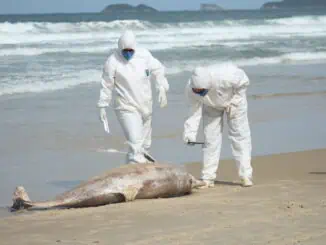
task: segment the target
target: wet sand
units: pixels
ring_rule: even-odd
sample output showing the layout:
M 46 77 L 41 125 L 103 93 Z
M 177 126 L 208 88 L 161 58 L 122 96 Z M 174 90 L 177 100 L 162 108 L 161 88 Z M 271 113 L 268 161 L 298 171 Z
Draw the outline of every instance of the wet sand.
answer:
M 290 245 L 288 244 L 324 245 L 326 237 L 326 163 L 326 149 L 257 157 L 252 160 L 255 173 L 255 186 L 251 188 L 242 188 L 238 184 L 234 163 L 228 160 L 221 163 L 218 175 L 218 185 L 214 188 L 206 190 L 197 190 L 191 195 L 178 198 L 150 200 L 138 200 L 134 202 L 111 205 L 95 208 L 65 210 L 45 211 L 18 215 L 0 220 L 0 244 L 43 244 L 131 244 L 135 245 L 150 244 L 260 244 Z M 190 163 L 185 166 L 192 173 L 198 177 L 200 169 L 200 163 Z

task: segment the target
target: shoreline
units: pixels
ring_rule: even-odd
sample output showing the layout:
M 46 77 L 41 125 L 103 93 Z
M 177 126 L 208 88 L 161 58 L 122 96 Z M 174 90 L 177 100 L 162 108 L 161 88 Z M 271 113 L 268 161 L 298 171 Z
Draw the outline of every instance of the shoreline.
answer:
M 326 149 L 313 150 L 254 157 L 252 162 L 254 170 L 254 186 L 250 188 L 243 188 L 238 185 L 237 174 L 232 160 L 221 160 L 218 176 L 218 183 L 215 188 L 203 190 L 196 190 L 190 195 L 178 198 L 147 200 L 137 200 L 133 202 L 110 205 L 94 208 L 44 211 L 17 215 L 0 219 L 0 235 L 7 244 L 108 244 L 108 242 L 116 244 L 172 244 L 239 244 L 240 240 L 244 244 L 298 244 L 303 241 L 307 244 L 322 245 L 326 237 L 326 224 L 324 220 L 326 213 L 326 197 L 324 192 L 326 181 L 326 167 L 324 163 L 326 156 Z M 190 163 L 184 165 L 187 170 L 197 176 L 199 175 L 200 163 Z

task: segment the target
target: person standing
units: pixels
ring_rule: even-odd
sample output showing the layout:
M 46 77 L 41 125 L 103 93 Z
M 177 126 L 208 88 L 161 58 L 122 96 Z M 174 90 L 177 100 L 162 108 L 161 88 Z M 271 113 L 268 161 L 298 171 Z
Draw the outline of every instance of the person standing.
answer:
M 165 68 L 148 50 L 137 46 L 135 35 L 132 31 L 128 30 L 121 35 L 118 42 L 118 46 L 108 58 L 104 66 L 103 70 L 100 95 L 97 105 L 100 109 L 100 118 L 104 125 L 104 129 L 109 132 L 106 109 L 110 104 L 113 99 L 113 92 L 115 92 L 114 105 L 115 113 L 121 125 L 129 147 L 127 155 L 127 163 L 148 163 L 149 149 L 151 145 L 152 129 L 152 96 L 151 79 L 155 80 L 155 87 L 158 94 L 158 99 L 161 108 L 167 107 L 167 98 L 166 94 L 169 89 L 169 85 L 165 75 Z

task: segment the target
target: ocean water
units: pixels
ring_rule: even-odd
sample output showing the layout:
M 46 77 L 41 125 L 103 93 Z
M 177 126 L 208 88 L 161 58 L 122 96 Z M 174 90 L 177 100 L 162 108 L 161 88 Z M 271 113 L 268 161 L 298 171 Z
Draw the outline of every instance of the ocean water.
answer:
M 326 103 L 326 9 L 311 10 L 262 11 L 227 11 L 219 13 L 184 12 L 167 12 L 138 16 L 134 14 L 123 15 L 83 14 L 21 15 L 0 16 L 0 207 L 11 205 L 11 195 L 16 185 L 24 185 L 33 199 L 49 199 L 88 178 L 106 170 L 124 163 L 126 147 L 124 136 L 113 111 L 108 108 L 110 135 L 106 135 L 99 120 L 96 105 L 99 94 L 102 67 L 111 49 L 116 47 L 118 38 L 124 29 L 131 29 L 135 31 L 139 45 L 148 48 L 166 67 L 167 76 L 171 88 L 168 95 L 168 107 L 162 110 L 154 103 L 152 154 L 159 160 L 179 165 L 188 162 L 201 160 L 201 147 L 190 148 L 184 145 L 181 138 L 184 120 L 188 113 L 183 91 L 191 70 L 197 65 L 211 64 L 231 60 L 246 71 L 251 81 L 248 91 L 250 120 L 253 140 L 253 156 L 326 147 L 325 109 Z M 232 157 L 226 131 L 222 151 L 222 158 Z M 4 208 L 0 209 L 0 216 L 8 215 Z
M 0 16 L 0 95 L 7 95 L 63 89 L 98 81 L 101 68 L 108 53 L 117 46 L 117 40 L 123 30 L 128 28 L 136 32 L 139 45 L 150 49 L 156 57 L 162 61 L 167 69 L 167 74 L 177 74 L 191 70 L 194 66 L 199 65 L 209 64 L 230 59 L 241 66 L 325 61 L 326 57 L 326 11 L 318 9 L 308 13 L 289 11 L 233 11 L 218 13 L 180 12 L 171 12 L 142 16 L 128 15 L 124 16 L 120 15 L 115 16 L 99 14 L 83 14 L 7 16 Z

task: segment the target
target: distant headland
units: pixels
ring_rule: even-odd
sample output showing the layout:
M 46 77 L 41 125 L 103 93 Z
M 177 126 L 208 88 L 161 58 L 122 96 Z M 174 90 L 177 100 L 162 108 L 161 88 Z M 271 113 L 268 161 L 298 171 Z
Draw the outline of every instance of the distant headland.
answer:
M 142 12 L 159 12 L 156 9 L 151 7 L 144 4 L 140 4 L 136 6 L 133 6 L 129 4 L 111 4 L 106 7 L 101 11 L 102 13 L 121 12 L 133 12 L 137 13 Z
M 270 9 L 289 8 L 302 8 L 321 7 L 326 7 L 326 1 L 324 0 L 284 0 L 280 2 L 269 2 L 264 4 L 261 8 L 262 9 Z

